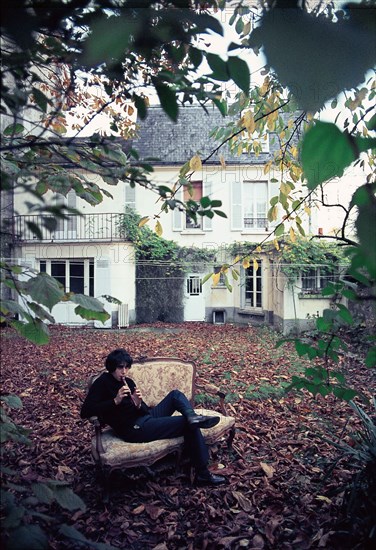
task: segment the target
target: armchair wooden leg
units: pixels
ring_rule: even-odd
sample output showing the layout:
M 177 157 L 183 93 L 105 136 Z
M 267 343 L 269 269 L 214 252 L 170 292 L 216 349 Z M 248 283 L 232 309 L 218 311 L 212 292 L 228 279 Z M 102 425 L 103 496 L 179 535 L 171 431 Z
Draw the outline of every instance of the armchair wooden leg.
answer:
M 235 436 L 235 427 L 231 428 L 227 441 L 227 446 L 230 451 L 232 448 L 233 441 Z
M 101 499 L 104 503 L 108 503 L 110 499 L 110 481 L 111 471 L 103 467 L 99 464 L 97 464 L 97 475 L 100 487 L 101 487 Z

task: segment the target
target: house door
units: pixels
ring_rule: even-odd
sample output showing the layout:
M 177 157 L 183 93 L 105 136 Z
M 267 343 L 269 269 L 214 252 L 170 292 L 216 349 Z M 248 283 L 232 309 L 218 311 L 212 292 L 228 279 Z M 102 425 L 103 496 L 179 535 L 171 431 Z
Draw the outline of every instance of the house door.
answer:
M 205 321 L 205 301 L 202 289 L 202 275 L 198 274 L 188 274 L 185 285 L 185 297 L 184 320 L 187 321 Z

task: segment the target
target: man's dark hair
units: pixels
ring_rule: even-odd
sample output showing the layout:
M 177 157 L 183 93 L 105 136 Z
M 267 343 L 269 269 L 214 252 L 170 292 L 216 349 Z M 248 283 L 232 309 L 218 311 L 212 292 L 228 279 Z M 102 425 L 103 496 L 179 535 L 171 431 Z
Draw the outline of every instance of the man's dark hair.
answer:
M 132 358 L 126 350 L 122 348 L 118 349 L 114 349 L 107 357 L 105 362 L 105 366 L 107 370 L 111 373 L 115 371 L 117 367 L 126 366 L 130 368 L 133 362 Z

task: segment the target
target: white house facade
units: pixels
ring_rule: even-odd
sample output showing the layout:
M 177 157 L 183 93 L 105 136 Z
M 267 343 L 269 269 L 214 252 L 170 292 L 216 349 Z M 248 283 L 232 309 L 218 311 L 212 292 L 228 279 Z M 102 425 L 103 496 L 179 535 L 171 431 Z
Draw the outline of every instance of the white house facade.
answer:
M 159 219 L 163 229 L 163 238 L 171 240 L 182 246 L 215 251 L 215 265 L 188 265 L 184 277 L 184 321 L 232 322 L 244 324 L 267 323 L 286 333 L 294 327 L 302 328 L 328 305 L 328 301 L 313 295 L 309 285 L 320 286 L 320 279 L 301 282 L 300 291 L 291 292 L 274 257 L 261 252 L 256 270 L 253 264 L 246 269 L 239 265 L 239 279 L 230 281 L 233 288 L 231 293 L 221 280 L 215 287 L 210 280 L 202 285 L 202 277 L 228 260 L 235 243 L 262 243 L 266 240 L 273 240 L 273 226 L 267 218 L 271 198 L 279 192 L 278 173 L 264 173 L 264 168 L 274 146 L 270 135 L 259 157 L 248 153 L 237 157 L 224 150 L 212 156 L 192 177 L 192 193 L 195 200 L 207 195 L 222 202 L 221 209 L 228 217 L 201 218 L 195 223 L 179 210 L 161 214 Z M 138 185 L 133 189 L 126 183 L 110 186 L 101 181 L 99 185 L 114 195 L 94 207 L 76 197 L 71 191 L 66 198 L 50 197 L 56 200 L 63 200 L 80 211 L 82 216 L 69 216 L 69 220 L 59 221 L 54 233 L 44 232 L 42 240 L 37 240 L 28 229 L 27 222 L 33 221 L 21 196 L 15 197 L 17 215 L 14 220 L 14 253 L 20 262 L 55 276 L 68 291 L 82 292 L 96 297 L 113 296 L 123 304 L 105 303 L 112 315 L 106 327 L 126 326 L 137 321 L 136 270 L 135 252 L 132 244 L 124 237 L 120 227 L 126 206 L 133 208 L 142 216 L 151 216 L 150 227 L 155 223 L 152 217 L 160 212 L 160 203 L 156 194 Z M 171 122 L 160 107 L 150 107 L 147 119 L 141 123 L 138 137 L 132 144 L 142 159 L 152 158 L 154 172 L 150 175 L 153 183 L 170 187 L 176 182 L 181 166 L 196 153 L 204 160 L 219 145 L 208 137 L 213 127 L 224 124 L 219 112 L 212 110 L 207 116 L 199 106 L 182 109 L 177 124 Z M 55 305 L 53 313 L 58 323 L 84 323 L 74 313 L 73 303 Z M 302 221 L 306 231 L 314 235 L 318 230 L 318 213 L 314 211 Z M 180 199 L 190 198 L 181 191 Z M 220 163 L 219 154 L 223 155 L 225 163 Z

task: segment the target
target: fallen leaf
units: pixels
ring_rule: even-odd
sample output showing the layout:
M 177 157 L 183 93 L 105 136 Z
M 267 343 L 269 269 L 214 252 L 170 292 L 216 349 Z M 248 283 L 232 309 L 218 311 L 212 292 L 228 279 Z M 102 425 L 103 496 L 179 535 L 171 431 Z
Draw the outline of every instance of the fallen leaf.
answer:
M 275 469 L 270 465 L 264 462 L 260 462 L 260 465 L 263 470 L 267 476 L 268 478 L 272 478 L 275 471 Z

